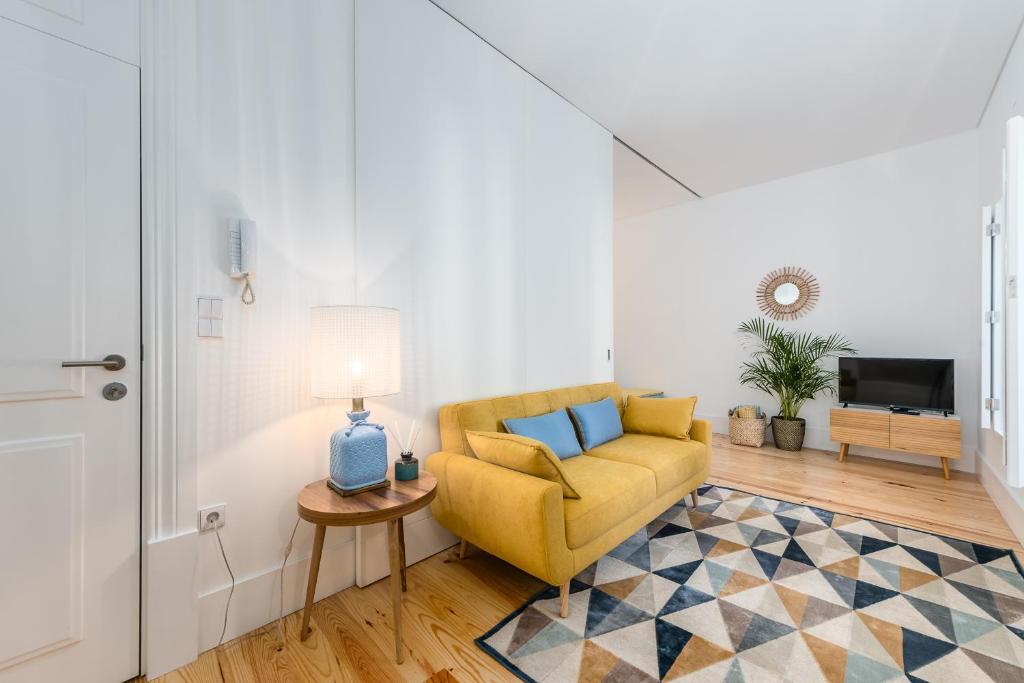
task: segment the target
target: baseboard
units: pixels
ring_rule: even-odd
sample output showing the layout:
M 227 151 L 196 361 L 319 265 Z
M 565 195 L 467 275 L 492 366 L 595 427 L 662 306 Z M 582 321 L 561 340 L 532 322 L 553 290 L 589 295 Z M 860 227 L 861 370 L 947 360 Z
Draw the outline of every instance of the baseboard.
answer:
M 941 468 L 941 462 L 939 458 L 926 455 L 918 455 L 893 451 L 857 446 L 852 446 L 850 452 L 855 455 L 890 461 L 920 465 L 937 468 Z M 808 448 L 837 452 L 839 445 L 831 440 L 828 429 L 809 425 L 806 429 L 804 446 Z M 711 421 L 714 433 L 728 435 L 728 416 L 696 414 L 695 417 Z M 976 465 L 968 460 L 960 459 L 950 459 L 950 469 L 967 472 L 975 472 Z M 766 432 L 766 443 L 772 443 L 770 426 Z
M 980 463 L 977 469 L 980 481 L 1009 527 L 1020 543 L 1024 546 L 1024 508 L 1014 498 L 1009 488 L 980 451 L 976 456 L 976 461 Z
M 232 599 L 224 641 L 225 642 L 265 625 L 277 619 L 279 612 L 279 565 L 255 575 L 238 579 Z M 334 545 L 324 546 L 315 597 L 319 600 L 355 584 L 355 543 L 350 539 Z M 204 651 L 217 646 L 223 625 L 225 603 L 229 594 L 230 584 L 226 584 L 199 597 L 198 632 L 199 651 Z M 309 564 L 309 556 L 298 558 L 291 558 L 284 571 L 284 614 L 288 614 L 303 608 Z
M 410 565 L 437 553 L 454 544 L 458 539 L 438 523 L 430 514 L 427 508 L 405 518 L 404 527 L 407 565 Z M 356 585 L 365 586 L 390 574 L 386 527 L 385 523 L 368 526 L 358 527 L 356 533 L 356 543 L 360 545 L 356 565 Z
M 151 542 L 146 545 L 145 627 L 145 670 L 148 677 L 153 679 L 195 660 L 199 654 L 197 633 L 198 617 L 198 601 L 196 597 L 195 576 L 198 554 L 198 532 L 194 530 L 176 536 Z
M 829 438 L 828 430 L 810 425 L 806 427 L 804 443 L 806 447 L 824 450 L 837 450 L 836 446 Z M 695 417 L 711 421 L 713 432 L 728 435 L 729 431 L 729 416 L 696 414 Z M 772 442 L 770 425 L 766 430 L 766 442 Z
M 356 584 L 357 569 L 361 575 L 359 585 L 364 586 L 389 574 L 385 524 L 358 527 L 355 539 L 324 547 L 315 598 L 319 600 Z M 232 599 L 224 642 L 275 621 L 279 613 L 279 568 L 271 568 L 258 574 L 238 579 Z M 406 563 L 410 565 L 452 545 L 458 540 L 434 520 L 427 509 L 405 518 Z M 224 608 L 231 584 L 225 584 L 198 597 L 198 635 L 193 626 L 193 655 L 177 664 L 175 668 L 195 659 L 196 653 L 216 647 L 223 626 Z M 309 564 L 309 556 L 290 560 L 284 571 L 284 614 L 289 614 L 303 608 Z M 366 552 L 357 553 L 357 542 L 362 538 Z

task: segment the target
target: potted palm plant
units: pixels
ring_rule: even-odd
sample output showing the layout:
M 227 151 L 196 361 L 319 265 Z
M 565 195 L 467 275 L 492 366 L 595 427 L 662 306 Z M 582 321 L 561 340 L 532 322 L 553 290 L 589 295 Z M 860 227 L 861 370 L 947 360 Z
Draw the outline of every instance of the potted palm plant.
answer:
M 805 420 L 798 415 L 804 403 L 820 393 L 835 395 L 838 372 L 820 366 L 824 359 L 857 353 L 848 340 L 839 334 L 823 337 L 807 332 L 788 331 L 762 318 L 755 318 L 740 324 L 738 331 L 754 348 L 751 359 L 742 365 L 740 383 L 769 393 L 779 401 L 779 414 L 771 419 L 773 437 L 777 448 L 798 452 L 802 447 L 806 429 Z

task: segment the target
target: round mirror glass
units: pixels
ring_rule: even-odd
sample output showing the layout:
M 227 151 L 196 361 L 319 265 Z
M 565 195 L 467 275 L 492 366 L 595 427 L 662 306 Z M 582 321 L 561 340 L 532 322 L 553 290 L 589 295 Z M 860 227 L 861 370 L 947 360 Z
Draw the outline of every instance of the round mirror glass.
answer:
M 783 283 L 776 287 L 773 293 L 774 300 L 780 305 L 790 305 L 796 302 L 799 297 L 799 288 L 793 283 Z

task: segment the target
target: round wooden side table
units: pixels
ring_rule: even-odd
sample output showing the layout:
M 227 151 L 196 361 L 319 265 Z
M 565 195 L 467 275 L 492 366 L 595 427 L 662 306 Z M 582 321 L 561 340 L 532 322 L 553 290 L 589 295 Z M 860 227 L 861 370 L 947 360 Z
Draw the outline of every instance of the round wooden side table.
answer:
M 428 505 L 436 494 L 436 479 L 427 471 L 421 470 L 419 478 L 411 481 L 394 481 L 393 469 L 388 469 L 391 486 L 346 497 L 342 496 L 328 487 L 326 478 L 307 485 L 298 495 L 297 506 L 299 517 L 316 526 L 308 580 L 305 605 L 301 628 L 301 639 L 305 640 L 310 633 L 309 624 L 323 546 L 327 526 L 356 526 L 387 522 L 391 574 L 390 578 L 394 617 L 396 662 L 402 663 L 401 610 L 402 592 L 406 591 L 406 571 L 403 517 Z

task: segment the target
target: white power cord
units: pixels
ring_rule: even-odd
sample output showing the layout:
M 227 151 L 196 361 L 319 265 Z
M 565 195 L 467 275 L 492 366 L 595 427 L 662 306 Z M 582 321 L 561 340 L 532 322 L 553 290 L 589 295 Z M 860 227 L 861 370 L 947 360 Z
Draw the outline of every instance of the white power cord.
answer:
M 222 541 L 219 532 L 219 524 L 214 529 L 222 557 L 226 568 L 231 579 L 231 586 L 224 610 L 224 617 L 222 631 L 217 645 L 220 646 L 223 642 L 225 636 L 228 620 L 230 606 L 236 583 L 235 577 L 230 567 Z
M 297 519 L 293 528 L 290 538 L 286 547 L 279 574 L 279 616 L 277 621 L 279 642 L 280 642 L 279 648 L 283 648 L 285 644 L 284 630 L 283 625 L 284 603 L 283 599 L 284 583 L 284 572 L 287 561 L 293 548 L 293 542 L 300 520 L 301 519 Z
M 285 644 L 283 623 L 284 607 L 283 593 L 284 589 L 284 570 L 293 548 L 293 542 L 300 522 L 297 518 L 286 547 L 279 574 L 279 615 L 277 620 L 278 634 L 281 648 Z M 228 560 L 219 531 L 219 524 L 214 529 L 223 561 L 231 580 L 231 584 L 228 597 L 225 605 L 222 629 L 217 646 L 222 645 L 226 632 L 231 602 L 236 585 L 236 580 Z

